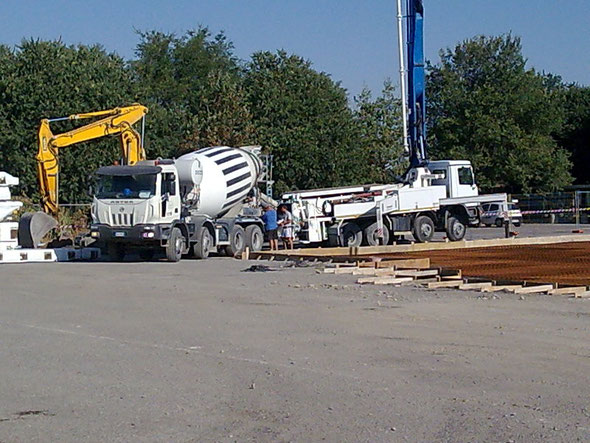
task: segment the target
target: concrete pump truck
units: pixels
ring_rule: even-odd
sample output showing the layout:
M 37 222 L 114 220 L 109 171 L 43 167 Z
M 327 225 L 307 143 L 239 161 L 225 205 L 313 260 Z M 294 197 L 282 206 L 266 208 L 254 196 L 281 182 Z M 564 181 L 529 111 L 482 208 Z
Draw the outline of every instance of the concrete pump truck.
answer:
M 409 156 L 409 166 L 403 177 L 398 183 L 380 185 L 365 185 L 289 192 L 282 196 L 283 201 L 290 205 L 295 218 L 300 221 L 299 240 L 305 244 L 327 244 L 331 246 L 351 246 L 388 244 L 396 239 L 398 235 L 411 234 L 417 242 L 426 242 L 431 240 L 435 231 L 444 231 L 449 241 L 463 240 L 468 226 L 480 224 L 480 204 L 487 202 L 506 202 L 507 194 L 479 195 L 471 163 L 465 160 L 429 160 L 426 142 L 426 121 L 425 68 L 423 26 L 424 9 L 422 0 L 406 0 L 406 14 L 402 14 L 401 0 L 398 0 L 398 28 L 401 92 L 403 99 L 402 113 L 404 133 L 404 145 Z M 404 27 L 406 36 L 405 46 L 403 41 Z M 407 71 L 403 65 L 407 61 Z

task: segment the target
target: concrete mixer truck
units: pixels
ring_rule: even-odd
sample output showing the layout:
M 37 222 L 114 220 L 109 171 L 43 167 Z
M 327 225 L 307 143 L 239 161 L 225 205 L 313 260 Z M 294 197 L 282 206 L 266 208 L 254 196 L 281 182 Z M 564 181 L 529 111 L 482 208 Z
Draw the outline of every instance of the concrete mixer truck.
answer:
M 263 241 L 263 225 L 259 215 L 259 200 L 265 197 L 259 194 L 256 184 L 261 175 L 263 166 L 259 157 L 260 147 L 256 146 L 237 148 L 223 146 L 204 148 L 184 155 L 174 160 L 161 160 L 141 161 L 132 166 L 106 166 L 97 170 L 98 181 L 92 204 L 92 220 L 90 236 L 106 247 L 111 258 L 121 261 L 128 252 L 136 250 L 142 259 L 151 259 L 157 250 L 164 250 L 168 261 L 179 261 L 184 254 L 204 259 L 214 250 L 222 251 L 232 256 L 241 252 L 247 245 L 252 251 L 261 250 Z

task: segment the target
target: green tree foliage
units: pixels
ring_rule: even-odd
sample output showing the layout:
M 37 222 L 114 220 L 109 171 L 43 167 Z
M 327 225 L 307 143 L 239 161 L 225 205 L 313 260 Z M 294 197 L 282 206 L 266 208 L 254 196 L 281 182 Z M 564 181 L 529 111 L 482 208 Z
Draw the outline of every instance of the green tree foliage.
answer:
M 28 196 L 37 196 L 37 175 L 36 170 L 37 132 L 40 118 L 63 116 L 114 107 L 133 102 L 133 84 L 124 62 L 118 55 L 106 53 L 101 46 L 67 46 L 59 41 L 26 40 L 17 48 L 0 47 L 0 139 L 0 169 L 19 177 L 22 185 L 19 191 Z M 116 138 L 108 140 L 85 143 L 62 149 L 59 156 L 61 169 L 60 196 L 61 201 L 75 202 L 86 198 L 88 175 L 99 166 L 110 163 L 119 156 L 119 145 Z M 72 129 L 75 125 L 57 122 L 52 124 L 53 133 L 60 133 Z
M 386 81 L 380 96 L 373 100 L 370 91 L 365 88 L 356 100 L 356 108 L 354 112 L 360 155 L 358 160 L 357 179 L 361 179 L 365 183 L 385 183 L 392 180 L 392 175 L 400 176 L 407 167 L 407 159 L 404 155 L 403 148 L 401 101 L 395 94 L 395 89 L 390 81 Z
M 551 135 L 560 128 L 563 122 L 558 89 L 553 78 L 541 75 L 526 67 L 526 61 L 522 55 L 520 40 L 510 34 L 498 37 L 477 37 L 458 44 L 453 50 L 441 51 L 441 64 L 431 67 L 427 87 L 429 99 L 428 117 L 431 152 L 437 158 L 469 159 L 473 162 L 480 185 L 485 190 L 500 189 L 513 192 L 546 191 L 558 189 L 572 181 L 569 171 L 571 166 L 566 150 L 559 147 Z
M 590 184 L 590 171 L 588 167 L 590 164 L 590 88 L 577 85 L 569 85 L 562 90 L 563 98 L 563 111 L 565 118 L 565 122 L 562 128 L 557 132 L 556 137 L 558 143 L 570 152 L 573 165 L 572 172 L 576 180 L 576 184 Z
M 173 156 L 205 146 L 218 145 L 242 145 L 250 143 L 253 129 L 242 83 L 242 68 L 233 54 L 233 46 L 222 33 L 212 37 L 206 27 L 189 32 L 181 37 L 160 32 L 140 33 L 140 42 L 136 50 L 137 59 L 131 63 L 141 102 L 150 108 L 150 133 L 146 146 L 149 156 Z
M 296 188 L 305 189 L 346 184 L 353 181 L 358 163 L 354 158 L 360 148 L 354 139 L 354 124 L 352 112 L 348 106 L 346 92 L 326 74 L 315 71 L 309 62 L 295 55 L 288 55 L 284 50 L 276 53 L 260 52 L 254 54 L 246 72 L 245 82 L 255 129 L 255 141 L 274 155 L 274 169 L 277 193 Z

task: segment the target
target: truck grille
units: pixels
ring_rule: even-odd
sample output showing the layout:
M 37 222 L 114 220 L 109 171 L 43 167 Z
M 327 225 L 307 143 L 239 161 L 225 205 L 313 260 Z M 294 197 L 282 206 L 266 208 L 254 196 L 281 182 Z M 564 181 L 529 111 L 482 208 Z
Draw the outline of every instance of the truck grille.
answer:
M 121 213 L 113 213 L 112 216 L 112 226 L 132 226 L 133 224 L 133 214 Z

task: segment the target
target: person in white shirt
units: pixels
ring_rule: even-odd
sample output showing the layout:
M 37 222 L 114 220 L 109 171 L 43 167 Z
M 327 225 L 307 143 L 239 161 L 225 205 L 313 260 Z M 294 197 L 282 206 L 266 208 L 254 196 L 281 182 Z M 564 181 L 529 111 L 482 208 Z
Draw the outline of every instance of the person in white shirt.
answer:
M 284 245 L 285 249 L 293 249 L 294 241 L 294 233 L 293 218 L 291 213 L 287 209 L 286 205 L 280 205 L 278 213 L 278 224 L 281 229 L 281 238 Z

